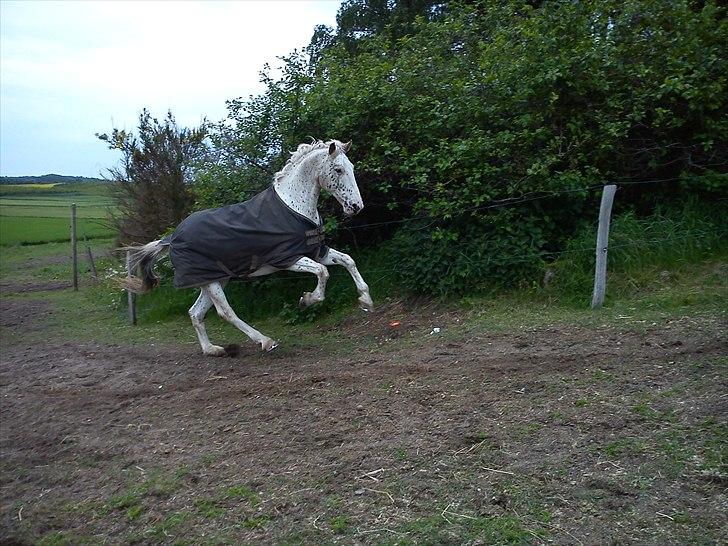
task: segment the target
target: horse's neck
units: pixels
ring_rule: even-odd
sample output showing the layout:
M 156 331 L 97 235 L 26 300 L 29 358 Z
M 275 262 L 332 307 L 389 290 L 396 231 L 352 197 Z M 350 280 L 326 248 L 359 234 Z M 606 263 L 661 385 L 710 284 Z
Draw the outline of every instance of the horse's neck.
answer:
M 320 224 L 320 218 L 317 207 L 320 191 L 319 185 L 316 181 L 315 158 L 311 157 L 304 160 L 281 179 L 274 183 L 274 189 L 287 206 L 316 223 Z

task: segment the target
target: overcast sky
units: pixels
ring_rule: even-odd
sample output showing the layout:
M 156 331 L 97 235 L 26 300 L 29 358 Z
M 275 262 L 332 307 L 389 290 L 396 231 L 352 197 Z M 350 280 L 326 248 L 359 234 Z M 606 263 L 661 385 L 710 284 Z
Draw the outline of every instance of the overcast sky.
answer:
M 225 100 L 261 92 L 257 74 L 266 62 L 275 65 L 276 57 L 307 45 L 317 23 L 333 26 L 340 0 L 262 0 L 161 2 L 141 1 L 0 1 L 0 174 L 7 176 L 48 174 L 97 176 L 118 161 L 120 154 L 109 150 L 93 134 L 110 131 L 112 127 L 134 129 L 139 112 L 146 106 L 159 119 L 170 109 L 180 125 L 198 125 L 204 116 L 215 122 L 225 117 Z

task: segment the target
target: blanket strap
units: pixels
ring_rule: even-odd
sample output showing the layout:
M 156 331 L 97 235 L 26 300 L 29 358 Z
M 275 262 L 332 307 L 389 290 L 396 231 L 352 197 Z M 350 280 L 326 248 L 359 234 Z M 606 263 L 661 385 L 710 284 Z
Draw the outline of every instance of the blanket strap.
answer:
M 321 226 L 316 229 L 305 231 L 306 241 L 307 245 L 311 246 L 320 244 L 324 242 L 325 238 L 325 234 L 323 226 Z
M 225 264 L 220 261 L 215 262 L 217 263 L 221 270 L 232 277 L 237 277 L 238 275 L 231 271 Z

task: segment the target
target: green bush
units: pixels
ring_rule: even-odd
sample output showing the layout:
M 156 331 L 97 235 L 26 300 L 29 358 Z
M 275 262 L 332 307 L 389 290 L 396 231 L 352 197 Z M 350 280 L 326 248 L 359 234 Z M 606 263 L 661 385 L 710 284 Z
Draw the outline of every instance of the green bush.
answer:
M 460 293 L 492 281 L 507 286 L 532 281 L 552 252 L 558 251 L 594 214 L 596 197 L 579 189 L 605 183 L 667 180 L 663 183 L 636 185 L 622 193 L 640 217 L 651 213 L 658 202 L 693 195 L 707 202 L 728 191 L 728 81 L 728 18 L 716 2 L 626 0 L 465 2 L 378 2 L 349 0 L 342 6 L 336 32 L 319 28 L 307 49 L 284 57 L 279 78 L 266 66 L 261 77 L 266 91 L 256 97 L 228 101 L 228 118 L 210 129 L 217 154 L 199 169 L 196 188 L 198 205 L 213 206 L 241 199 L 267 185 L 295 147 L 310 136 L 354 140 L 351 154 L 366 207 L 360 216 L 344 225 L 375 224 L 358 232 L 363 245 L 374 246 L 393 235 L 391 222 L 422 215 L 440 220 L 421 232 L 417 223 L 401 228 L 390 245 L 403 269 L 397 277 L 414 290 L 440 294 Z M 574 191 L 514 209 L 472 213 L 472 208 L 500 201 Z M 323 203 L 323 216 L 335 217 L 339 212 L 330 200 Z M 345 230 L 331 230 L 335 247 Z

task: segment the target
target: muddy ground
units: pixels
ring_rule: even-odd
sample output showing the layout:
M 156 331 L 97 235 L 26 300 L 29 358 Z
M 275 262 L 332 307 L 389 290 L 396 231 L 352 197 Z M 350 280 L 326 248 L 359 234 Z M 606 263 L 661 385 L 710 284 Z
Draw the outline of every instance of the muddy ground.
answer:
M 476 327 L 464 328 L 452 313 L 435 317 L 413 310 L 401 320 L 407 335 L 389 325 L 386 313 L 373 316 L 365 327 L 350 319 L 338 325 L 351 341 L 339 350 L 291 347 L 264 356 L 247 344 L 236 358 L 204 358 L 192 344 L 156 346 L 61 342 L 2 344 L 0 453 L 1 457 L 0 542 L 7 544 L 232 544 L 255 543 L 300 544 L 711 544 L 726 543 L 726 445 L 728 328 L 720 316 L 688 317 L 622 327 L 560 325 L 495 333 Z M 49 305 L 2 298 L 3 328 L 28 328 L 54 311 Z M 443 326 L 441 334 L 429 334 L 434 324 Z

